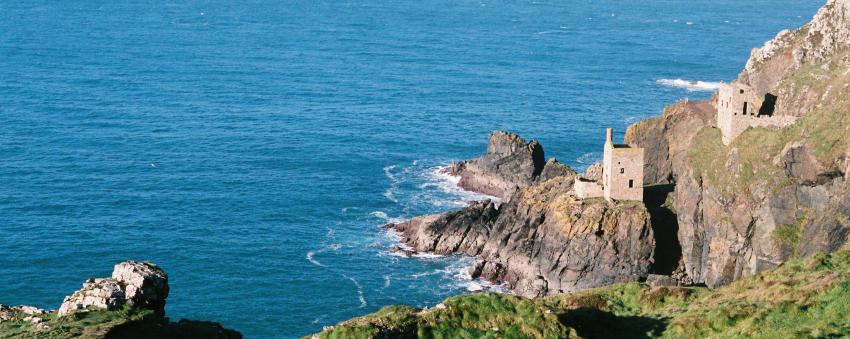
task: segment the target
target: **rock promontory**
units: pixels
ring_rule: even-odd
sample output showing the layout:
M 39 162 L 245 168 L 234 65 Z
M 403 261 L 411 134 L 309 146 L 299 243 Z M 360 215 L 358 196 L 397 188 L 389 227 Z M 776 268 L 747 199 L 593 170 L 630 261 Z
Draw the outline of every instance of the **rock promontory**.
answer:
M 508 200 L 518 189 L 562 175 L 574 173 L 568 166 L 560 163 L 554 158 L 546 161 L 543 148 L 536 140 L 526 141 L 516 134 L 503 131 L 497 131 L 490 134 L 486 154 L 474 159 L 456 163 L 447 169 L 447 173 L 459 177 L 458 186 L 464 189 L 497 197 L 503 200 Z
M 168 277 L 166 273 L 153 263 L 146 262 L 126 261 L 116 265 L 110 278 L 94 278 L 86 280 L 81 289 L 66 297 L 57 311 L 48 311 L 30 306 L 11 306 L 0 305 L 0 338 L 30 338 L 34 337 L 67 338 L 83 337 L 88 338 L 214 338 L 229 339 L 242 337 L 238 331 L 226 329 L 217 323 L 182 319 L 175 323 L 165 317 L 165 305 L 169 292 Z
M 462 254 L 477 257 L 481 261 L 470 270 L 473 277 L 505 284 L 518 295 L 534 297 L 574 291 L 626 281 L 637 281 L 647 278 L 653 263 L 654 236 L 649 212 L 641 202 L 609 202 L 603 199 L 577 199 L 573 187 L 577 174 L 567 166 L 553 162 L 537 167 L 544 174 L 547 168 L 561 168 L 546 175 L 532 175 L 535 161 L 523 155 L 542 154 L 542 148 L 537 142 L 526 143 L 518 136 L 497 132 L 491 135 L 487 155 L 462 163 L 460 174 L 468 182 L 493 182 L 492 178 L 513 178 L 510 186 L 514 191 L 507 202 L 497 204 L 491 201 L 473 202 L 461 210 L 414 218 L 408 221 L 386 226 L 401 233 L 403 243 L 415 251 L 442 254 Z M 510 175 L 517 167 L 526 169 L 525 175 L 518 177 Z M 497 167 L 496 157 L 511 165 Z M 595 176 L 599 166 L 594 166 L 588 176 Z

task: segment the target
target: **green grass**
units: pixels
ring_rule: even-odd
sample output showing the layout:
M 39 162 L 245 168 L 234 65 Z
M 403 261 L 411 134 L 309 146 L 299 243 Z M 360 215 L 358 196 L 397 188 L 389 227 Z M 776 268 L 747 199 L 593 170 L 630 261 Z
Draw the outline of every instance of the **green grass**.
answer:
M 767 190 L 775 190 L 784 185 L 788 185 L 790 180 L 785 173 L 781 162 L 775 161 L 787 144 L 798 141 L 810 148 L 820 164 L 829 167 L 850 147 L 850 101 L 843 101 L 836 104 L 816 110 L 799 119 L 795 124 L 781 129 L 761 128 L 749 128 L 728 146 L 722 144 L 719 128 L 704 128 L 695 136 L 688 152 L 688 159 L 694 172 L 693 176 L 706 180 L 721 193 L 728 196 L 752 189 L 753 184 L 763 184 Z M 735 152 L 738 161 L 728 162 Z
M 8 321 L 0 322 L 0 338 L 95 338 L 102 337 L 116 326 L 135 321 L 140 321 L 156 317 L 154 311 L 125 307 L 119 310 L 111 311 L 95 311 L 74 313 L 64 317 L 57 317 L 54 313 L 38 316 L 47 320 L 48 328 L 43 330 L 39 329 L 28 321 L 23 320 L 25 314 Z
M 793 224 L 778 224 L 771 235 L 773 239 L 774 243 L 784 246 L 786 246 L 790 249 L 792 257 L 796 256 L 796 250 L 801 236 L 809 215 L 810 211 L 806 210 Z
M 850 252 L 844 251 L 831 254 L 819 254 L 806 259 L 792 259 L 774 270 L 752 277 L 743 279 L 720 289 L 663 287 L 652 288 L 640 283 L 619 284 L 592 290 L 531 300 L 514 296 L 490 294 L 476 294 L 452 298 L 444 302 L 445 308 L 417 309 L 405 307 L 388 307 L 374 314 L 348 321 L 320 334 L 321 338 L 370 338 L 393 337 L 430 338 L 537 338 L 574 337 L 611 338 L 629 337 L 696 338 L 732 338 L 747 337 L 766 338 L 789 337 L 850 337 L 850 262 Z M 386 330 L 390 328 L 405 328 L 404 335 Z
M 76 338 L 177 338 L 239 337 L 238 332 L 221 328 L 219 324 L 206 322 L 184 320 L 174 323 L 150 310 L 126 306 L 120 309 L 111 311 L 99 310 L 93 310 L 73 313 L 59 318 L 54 312 L 38 316 L 47 320 L 45 328 L 40 328 L 36 325 L 24 320 L 28 315 L 18 314 L 11 320 L 0 322 L 0 338 L 14 338 L 18 339 L 41 338 L 55 339 Z

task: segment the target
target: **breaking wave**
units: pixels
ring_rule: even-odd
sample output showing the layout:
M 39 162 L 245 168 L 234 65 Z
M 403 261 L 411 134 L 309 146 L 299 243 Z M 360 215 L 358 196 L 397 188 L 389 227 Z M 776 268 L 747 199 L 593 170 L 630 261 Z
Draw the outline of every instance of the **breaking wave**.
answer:
M 714 82 L 694 81 L 679 79 L 660 79 L 655 82 L 663 86 L 684 89 L 690 92 L 703 91 L 713 91 L 717 90 L 720 86 L 721 82 Z

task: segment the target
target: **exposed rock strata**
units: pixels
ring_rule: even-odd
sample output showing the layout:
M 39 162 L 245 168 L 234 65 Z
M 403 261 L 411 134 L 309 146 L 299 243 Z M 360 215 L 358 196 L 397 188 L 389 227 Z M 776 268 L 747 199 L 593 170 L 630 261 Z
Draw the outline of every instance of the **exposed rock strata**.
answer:
M 447 171 L 450 175 L 460 176 L 458 185 L 464 189 L 497 197 L 507 201 L 518 189 L 562 175 L 574 173 L 570 168 L 554 159 L 546 160 L 544 154 L 543 147 L 535 140 L 528 142 L 515 134 L 498 130 L 490 135 L 486 154 L 478 158 L 453 164 Z
M 418 251 L 441 254 L 458 253 L 479 257 L 482 261 L 472 271 L 473 276 L 497 282 L 504 282 L 518 294 L 533 297 L 573 291 L 625 281 L 637 281 L 647 276 L 651 265 L 654 243 L 648 213 L 642 204 L 633 202 L 609 203 L 602 199 L 578 200 L 573 197 L 572 186 L 575 175 L 565 175 L 519 190 L 511 201 L 498 207 L 490 201 L 473 203 L 459 211 L 421 217 L 400 224 L 388 225 L 401 233 L 404 242 Z

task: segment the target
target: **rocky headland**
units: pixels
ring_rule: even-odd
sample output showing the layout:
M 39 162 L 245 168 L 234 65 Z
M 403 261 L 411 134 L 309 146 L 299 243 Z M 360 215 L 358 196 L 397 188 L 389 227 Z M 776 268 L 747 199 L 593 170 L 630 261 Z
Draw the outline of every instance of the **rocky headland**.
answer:
M 543 148 L 537 140 L 526 141 L 518 135 L 503 131 L 493 132 L 488 141 L 487 152 L 480 157 L 474 159 L 455 163 L 444 171 L 448 174 L 459 177 L 458 186 L 467 190 L 497 197 L 505 201 L 509 200 L 519 189 L 560 176 L 575 173 L 568 166 L 560 163 L 553 158 L 546 162 Z
M 653 262 L 654 241 L 650 215 L 643 204 L 632 202 L 609 203 L 603 199 L 575 199 L 573 187 L 577 174 L 567 166 L 553 161 L 545 162 L 542 147 L 535 140 L 527 144 L 519 136 L 505 132 L 495 132 L 490 136 L 487 155 L 452 167 L 461 177 L 461 183 L 499 182 L 500 187 L 510 188 L 501 195 L 508 200 L 500 204 L 489 201 L 471 203 L 462 210 L 414 218 L 403 223 L 386 225 L 401 234 L 403 242 L 415 251 L 442 254 L 464 254 L 482 259 L 471 271 L 473 277 L 506 284 L 518 294 L 533 297 L 568 292 L 620 282 L 640 280 L 648 275 Z M 492 185 L 479 190 L 479 186 L 473 186 L 477 192 L 493 194 Z M 515 168 L 527 169 L 521 175 L 510 175 Z M 534 173 L 535 164 L 541 164 Z
M 50 311 L 30 306 L 10 306 L 0 305 L 0 337 L 5 338 L 211 338 L 229 339 L 242 337 L 238 331 L 226 329 L 217 323 L 182 319 L 175 323 L 169 320 L 165 315 L 165 305 L 169 292 L 168 275 L 156 265 L 146 262 L 127 261 L 116 265 L 110 278 L 94 278 L 86 280 L 81 288 L 65 298 L 58 310 Z
M 462 210 L 415 218 L 404 223 L 387 225 L 401 234 L 403 242 L 415 251 L 472 255 L 482 260 L 472 271 L 473 276 L 507 284 L 517 295 L 535 298 L 573 292 L 620 282 L 639 282 L 655 287 L 639 298 L 669 298 L 667 292 L 690 293 L 698 287 L 719 288 L 769 271 L 784 272 L 790 262 L 800 263 L 799 259 L 850 249 L 850 101 L 850 0 L 829 0 L 807 26 L 782 32 L 753 53 L 735 83 L 753 90 L 756 95 L 771 99 L 771 117 L 794 122 L 780 127 L 749 127 L 728 144 L 723 142 L 718 124 L 718 96 L 704 101 L 682 101 L 668 106 L 660 116 L 637 122 L 628 128 L 624 143 L 645 149 L 644 202 L 609 202 L 602 199 L 576 199 L 573 187 L 577 177 L 598 178 L 600 166 L 592 166 L 582 175 L 553 160 L 547 162 L 541 145 L 507 132 L 494 132 L 490 138 L 485 156 L 453 165 L 448 172 L 459 177 L 461 188 L 500 197 L 503 203 L 475 202 Z M 791 302 L 807 303 L 794 289 L 815 288 L 815 294 L 849 281 L 843 273 L 820 273 L 810 276 L 809 285 L 787 284 Z M 748 318 L 758 313 L 742 304 L 722 311 L 746 313 L 728 317 L 731 328 L 744 329 L 739 321 L 757 323 L 763 320 Z M 744 335 L 748 332 L 711 332 L 724 326 L 693 322 L 698 334 Z M 709 300 L 697 308 L 687 297 L 674 307 L 712 312 L 719 310 Z M 583 306 L 586 312 L 608 312 L 617 297 Z M 460 298 L 456 312 L 475 312 L 476 300 Z M 809 329 L 791 328 L 792 333 L 826 333 L 822 323 Z M 733 289 L 706 293 L 728 297 L 728 303 L 735 303 Z M 601 320 L 639 314 L 632 311 L 601 315 Z M 662 319 L 654 336 L 665 334 L 671 322 Z M 509 307 L 532 309 L 524 299 L 515 299 Z M 838 326 L 839 333 L 850 334 L 850 323 Z M 641 283 L 631 283 L 607 288 L 611 291 Z M 411 322 L 422 325 L 425 320 L 417 314 Z M 804 267 L 801 271 L 818 271 L 818 267 Z M 543 334 L 526 336 L 551 337 L 545 330 Z M 764 292 L 778 297 L 780 291 Z

